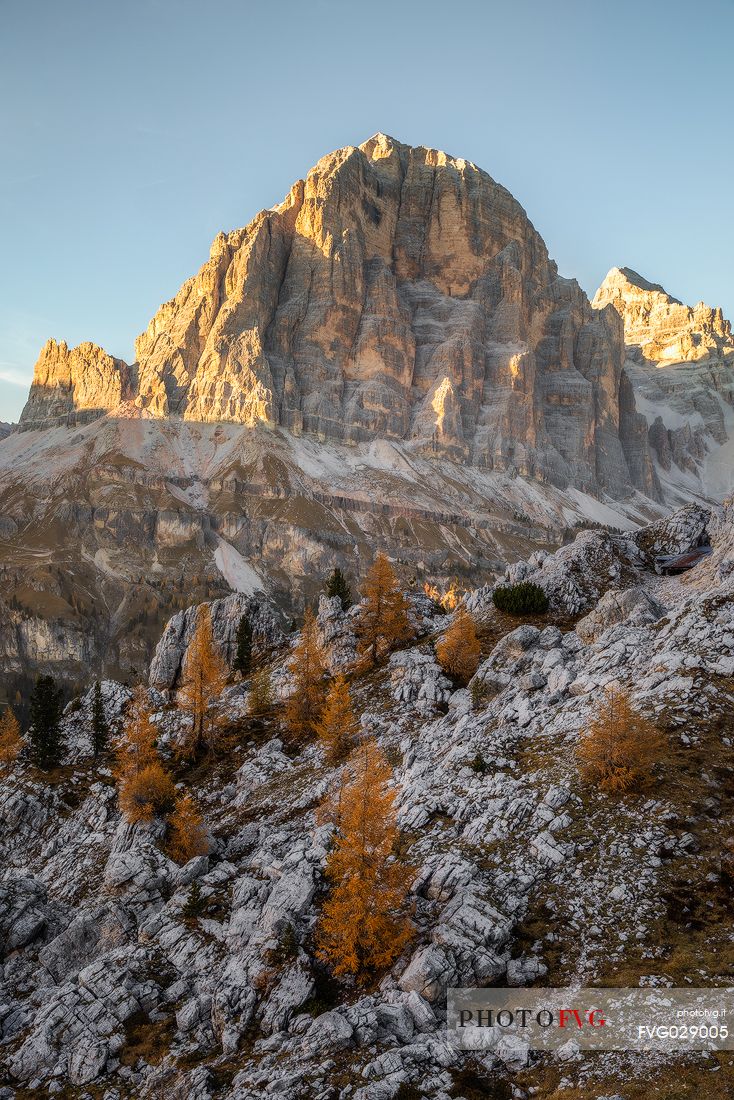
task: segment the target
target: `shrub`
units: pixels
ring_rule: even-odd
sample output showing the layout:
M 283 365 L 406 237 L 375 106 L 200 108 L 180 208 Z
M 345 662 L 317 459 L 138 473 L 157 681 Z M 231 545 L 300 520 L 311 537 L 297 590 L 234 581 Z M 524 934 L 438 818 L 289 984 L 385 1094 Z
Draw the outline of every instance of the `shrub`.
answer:
M 475 676 L 471 681 L 469 688 L 472 702 L 472 709 L 475 711 L 479 710 L 486 701 L 489 695 L 489 690 L 487 684 L 482 680 Z
M 475 773 L 480 774 L 484 774 L 487 769 L 487 764 L 480 749 L 473 759 L 470 766 Z
M 524 581 L 517 584 L 497 587 L 493 593 L 494 606 L 499 610 L 513 615 L 542 614 L 548 610 L 549 603 L 547 595 L 541 587 L 531 582 Z

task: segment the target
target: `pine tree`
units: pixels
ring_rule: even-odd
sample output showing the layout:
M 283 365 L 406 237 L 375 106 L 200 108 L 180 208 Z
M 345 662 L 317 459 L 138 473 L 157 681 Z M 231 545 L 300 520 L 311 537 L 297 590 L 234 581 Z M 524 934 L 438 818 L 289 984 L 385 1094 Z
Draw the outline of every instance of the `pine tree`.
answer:
M 408 916 L 407 896 L 414 871 L 397 860 L 393 853 L 398 837 L 394 804 L 395 794 L 390 788 L 391 770 L 374 741 L 367 741 L 355 751 L 350 761 L 351 778 L 342 788 L 338 815 L 336 843 L 327 861 L 326 876 L 331 886 L 331 892 L 323 907 L 317 931 L 317 953 L 338 978 L 349 975 L 366 978 L 391 964 L 410 940 L 413 929 Z
M 643 788 L 649 785 L 653 766 L 661 760 L 665 750 L 664 740 L 659 730 L 633 707 L 628 694 L 617 686 L 612 685 L 599 705 L 597 716 L 581 736 L 577 746 L 577 758 L 582 779 L 606 791 L 619 792 Z
M 250 672 L 252 661 L 252 643 L 253 635 L 252 626 L 246 613 L 242 615 L 238 626 L 236 640 L 236 652 L 233 664 L 233 670 L 245 676 Z
M 56 685 L 52 676 L 39 676 L 30 698 L 30 719 L 29 736 L 32 759 L 42 768 L 47 769 L 59 764 L 65 746 L 60 726 L 62 711 L 63 692 Z
M 109 728 L 106 717 L 100 682 L 96 681 L 94 686 L 92 712 L 92 749 L 95 757 L 106 749 L 109 737 Z
M 349 688 L 344 677 L 339 675 L 330 686 L 323 713 L 317 727 L 317 732 L 324 749 L 326 761 L 331 765 L 335 765 L 345 758 L 355 746 L 359 735 L 359 726 L 353 710 Z
M 379 553 L 367 575 L 363 588 L 363 601 L 357 625 L 357 632 L 360 639 L 360 650 L 374 666 L 381 657 L 397 644 L 408 640 L 414 635 L 408 617 L 408 603 L 400 588 L 397 577 L 386 557 Z
M 323 710 L 325 695 L 325 668 L 323 654 L 318 639 L 317 624 L 312 610 L 308 607 L 304 617 L 304 621 L 299 640 L 294 649 L 288 666 L 294 681 L 294 690 L 285 703 L 285 721 L 290 733 L 297 735 L 302 735 L 314 732 Z
M 436 653 L 439 663 L 448 675 L 466 684 L 477 670 L 480 654 L 480 643 L 477 636 L 475 620 L 462 604 L 454 616 L 452 623 L 436 645 Z
M 190 886 L 185 903 L 182 908 L 182 914 L 185 920 L 192 921 L 201 916 L 205 910 L 206 904 L 199 882 L 196 879 Z
M 191 795 L 187 793 L 177 799 L 175 808 L 169 820 L 169 834 L 168 853 L 171 858 L 180 864 L 184 864 L 196 856 L 209 853 L 209 846 L 206 829 L 202 818 Z
M 326 585 L 326 595 L 331 598 L 338 596 L 340 598 L 342 609 L 346 611 L 352 605 L 351 590 L 345 576 L 337 566 L 328 579 Z
M 218 724 L 211 715 L 209 709 L 210 700 L 220 694 L 226 683 L 226 669 L 214 646 L 211 616 L 208 606 L 201 604 L 197 613 L 195 630 L 187 651 L 184 663 L 183 680 L 179 695 L 180 706 L 191 715 L 191 726 L 180 748 L 181 757 L 192 760 L 197 758 L 206 750 L 212 752 L 216 743 Z
M 271 678 L 267 668 L 262 668 L 256 672 L 252 678 L 248 702 L 248 712 L 251 717 L 262 717 L 272 709 L 274 700 Z
M 11 707 L 7 706 L 0 720 L 0 774 L 9 771 L 21 752 L 23 745 L 23 741 L 18 721 Z
M 493 591 L 493 603 L 497 609 L 513 615 L 542 614 L 548 610 L 549 600 L 543 588 L 530 581 L 523 581 L 513 585 L 499 586 Z

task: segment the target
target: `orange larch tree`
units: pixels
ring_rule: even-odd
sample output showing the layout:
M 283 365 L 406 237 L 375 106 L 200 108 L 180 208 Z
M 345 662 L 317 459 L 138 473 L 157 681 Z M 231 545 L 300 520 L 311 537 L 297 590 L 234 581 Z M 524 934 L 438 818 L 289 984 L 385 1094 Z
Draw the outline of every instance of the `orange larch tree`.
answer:
M 194 632 L 186 653 L 178 699 L 179 706 L 191 716 L 191 726 L 179 748 L 180 755 L 186 759 L 197 759 L 205 751 L 211 752 L 215 749 L 220 725 L 209 709 L 211 700 L 220 694 L 227 682 L 227 667 L 214 644 L 210 609 L 205 604 L 198 608 Z
M 394 791 L 390 788 L 391 770 L 375 742 L 370 740 L 357 748 L 349 762 L 350 778 L 341 786 L 335 845 L 327 861 L 326 876 L 332 888 L 323 906 L 317 932 L 317 953 L 337 977 L 351 976 L 364 979 L 392 964 L 412 937 L 413 927 L 409 917 L 408 894 L 414 870 L 400 862 L 394 853 L 398 836 Z
M 326 671 L 323 653 L 318 638 L 317 624 L 312 610 L 307 608 L 301 633 L 290 659 L 289 668 L 294 680 L 294 690 L 285 702 L 285 720 L 287 728 L 292 734 L 299 735 L 309 734 L 315 731 L 323 710 L 326 690 L 325 675 Z
M 354 712 L 349 687 L 344 676 L 339 675 L 330 686 L 323 713 L 317 727 L 318 736 L 323 746 L 327 763 L 334 765 L 343 760 L 355 746 L 358 739 L 360 727 Z
M 177 799 L 175 808 L 169 820 L 169 832 L 168 853 L 177 863 L 184 864 L 196 856 L 207 854 L 209 850 L 207 834 L 203 819 L 192 796 L 187 793 Z
M 599 706 L 596 716 L 581 735 L 577 747 L 577 758 L 581 776 L 587 782 L 607 791 L 618 792 L 644 788 L 650 784 L 653 766 L 663 758 L 665 746 L 664 738 L 656 726 L 640 714 L 632 705 L 628 693 L 618 686 L 612 685 L 607 691 Z
M 135 689 L 127 715 L 122 736 L 116 747 L 116 774 L 118 782 L 118 794 L 121 811 L 129 822 L 150 821 L 154 816 L 165 814 L 173 808 L 175 800 L 175 788 L 172 780 L 164 768 L 159 755 L 156 743 L 158 731 L 151 719 L 147 694 L 144 687 L 140 686 Z
M 120 776 L 141 770 L 148 765 L 159 760 L 157 745 L 158 729 L 151 719 L 148 697 L 145 687 L 140 685 L 134 689 L 132 699 L 128 707 L 122 735 L 115 746 L 116 770 Z
M 359 650 L 373 665 L 393 647 L 412 638 L 414 633 L 408 617 L 409 604 L 400 587 L 397 576 L 385 555 L 379 552 L 365 579 L 363 587 L 363 601 L 356 628 L 360 643 Z
M 475 620 L 462 604 L 455 614 L 451 624 L 436 644 L 436 653 L 438 660 L 445 672 L 452 677 L 465 683 L 473 676 L 478 667 L 480 654 L 480 644 L 477 634 Z
M 0 774 L 9 771 L 22 750 L 23 742 L 19 723 L 11 707 L 7 706 L 0 720 Z
M 172 811 L 175 805 L 176 791 L 175 786 L 170 776 L 158 760 L 147 765 L 140 770 L 125 776 L 120 783 L 118 797 L 121 811 L 129 823 L 150 821 L 156 816 L 163 817 Z

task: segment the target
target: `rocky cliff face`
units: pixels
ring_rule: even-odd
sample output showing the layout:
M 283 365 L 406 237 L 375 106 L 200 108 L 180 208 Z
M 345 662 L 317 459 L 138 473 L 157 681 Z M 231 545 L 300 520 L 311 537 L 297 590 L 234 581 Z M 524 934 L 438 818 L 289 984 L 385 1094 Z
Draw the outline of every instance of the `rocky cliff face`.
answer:
M 660 285 L 652 284 L 628 268 L 612 268 L 592 301 L 596 308 L 613 307 L 623 322 L 627 356 L 623 372 L 634 390 L 635 407 L 646 422 L 648 439 L 665 496 L 669 499 L 681 499 L 693 489 L 718 500 L 731 493 L 734 441 L 734 343 L 730 322 L 723 318 L 722 311 L 701 303 L 690 308 L 668 294 Z M 628 461 L 633 463 L 632 450 L 628 447 Z
M 49 427 L 58 424 L 88 420 L 117 407 L 131 396 L 134 370 L 122 361 L 112 357 L 96 345 L 86 342 L 70 350 L 66 343 L 50 339 L 43 348 L 34 369 L 34 377 L 27 402 L 21 414 L 20 423 L 25 428 Z
M 629 357 L 664 365 L 723 357 L 734 354 L 734 342 L 729 321 L 724 318 L 720 308 L 713 308 L 700 301 L 695 307 L 687 306 L 667 293 L 662 286 L 650 282 L 629 268 L 612 268 L 592 300 L 595 308 L 612 305 L 623 320 L 625 341 Z
M 87 344 L 69 353 L 64 345 L 48 344 L 39 362 L 25 424 L 79 410 L 108 409 L 129 396 L 150 415 L 206 422 L 265 423 L 341 442 L 359 442 L 382 438 L 408 442 L 413 449 L 591 491 L 656 491 L 651 469 L 639 447 L 629 468 L 622 440 L 634 451 L 641 426 L 621 388 L 623 339 L 615 312 L 594 312 L 576 281 L 561 278 L 538 234 L 513 196 L 473 164 L 430 149 L 408 147 L 379 134 L 360 146 L 344 148 L 322 159 L 277 208 L 262 212 L 246 228 L 216 237 L 208 263 L 155 316 L 137 343 L 136 384 L 121 365 Z

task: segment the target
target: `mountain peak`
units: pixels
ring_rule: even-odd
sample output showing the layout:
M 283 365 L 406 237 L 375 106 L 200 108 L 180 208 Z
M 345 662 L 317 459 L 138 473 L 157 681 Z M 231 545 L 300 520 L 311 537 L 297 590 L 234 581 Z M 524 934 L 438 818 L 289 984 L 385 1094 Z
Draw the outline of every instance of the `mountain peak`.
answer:
M 626 344 L 636 347 L 646 360 L 660 364 L 696 361 L 734 353 L 730 322 L 725 319 L 720 308 L 713 308 L 702 302 L 691 308 L 672 296 L 659 284 L 649 281 L 629 267 L 610 269 L 591 303 L 598 309 L 611 304 L 623 321 Z

